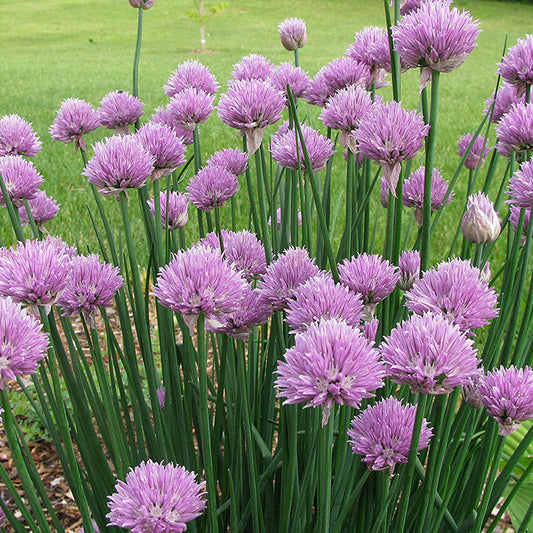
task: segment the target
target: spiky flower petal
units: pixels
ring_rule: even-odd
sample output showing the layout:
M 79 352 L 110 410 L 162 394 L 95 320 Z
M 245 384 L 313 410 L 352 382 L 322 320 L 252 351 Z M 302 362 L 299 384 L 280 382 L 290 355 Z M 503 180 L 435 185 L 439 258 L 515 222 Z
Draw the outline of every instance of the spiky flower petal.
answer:
M 197 173 L 190 181 L 187 187 L 187 192 L 189 200 L 197 206 L 201 210 L 207 212 L 212 210 L 217 206 L 223 206 L 227 200 L 236 194 L 239 189 L 239 183 L 236 175 L 229 171 L 217 166 L 206 166 Z
M 526 209 L 531 209 L 533 206 L 533 160 L 529 160 L 524 162 L 516 172 L 511 177 L 509 183 L 509 189 L 507 192 L 511 198 L 509 202 L 519 207 Z
M 33 199 L 28 200 L 28 204 L 30 209 L 31 214 L 38 228 L 42 231 L 45 223 L 53 219 L 58 213 L 60 205 L 57 201 L 50 196 L 48 196 L 44 190 L 38 190 Z M 18 208 L 21 225 L 26 227 L 30 223 L 27 211 L 25 206 L 21 206 Z
M 18 115 L 13 114 L 0 117 L 0 157 L 8 155 L 23 155 L 29 157 L 36 155 L 41 150 L 42 144 L 30 123 Z
M 182 128 L 189 131 L 193 131 L 198 125 L 206 122 L 213 110 L 214 95 L 208 94 L 201 90 L 192 87 L 183 90 L 172 97 L 167 107 L 167 111 L 171 116 L 173 121 Z
M 474 170 L 484 164 L 484 162 L 491 149 L 488 144 L 488 139 L 481 135 L 477 135 L 463 164 L 468 169 Z M 462 158 L 466 153 L 474 135 L 473 133 L 468 133 L 459 139 L 457 153 Z
M 201 63 L 195 60 L 188 60 L 180 64 L 176 70 L 170 76 L 167 83 L 164 87 L 164 92 L 171 98 L 183 90 L 192 87 L 202 91 L 210 95 L 214 95 L 218 90 L 220 86 L 215 77 L 207 67 Z
M 533 149 L 533 103 L 519 103 L 512 106 L 508 113 L 502 117 L 496 128 L 497 141 L 496 146 L 496 150 L 502 155 L 508 157 L 514 152 L 520 153 L 529 151 Z
M 123 91 L 112 91 L 104 96 L 100 103 L 100 107 L 97 111 L 99 121 L 102 125 L 118 134 L 125 134 L 129 133 L 129 126 L 135 123 L 143 113 L 144 104 L 135 96 Z
M 499 66 L 498 72 L 504 80 L 513 85 L 518 89 L 520 94 L 525 94 L 527 86 L 533 85 L 533 34 L 529 34 L 523 39 L 518 39 L 517 44 L 509 49 L 507 53 L 503 58 Z
M 265 81 L 270 77 L 273 67 L 271 61 L 264 56 L 252 53 L 242 58 L 238 63 L 234 64 L 231 76 L 233 80 L 251 80 L 253 79 Z
M 295 98 L 300 98 L 305 97 L 311 81 L 309 76 L 301 67 L 297 67 L 288 62 L 283 62 L 278 66 L 274 67 L 268 79 L 273 86 L 284 93 L 286 93 L 288 84 Z
M 246 171 L 248 164 L 248 155 L 240 150 L 227 148 L 216 152 L 207 160 L 207 166 L 216 166 L 221 167 L 237 176 L 239 176 Z
M 160 202 L 161 224 L 164 229 L 178 229 L 184 227 L 188 220 L 188 199 L 186 195 L 182 193 L 170 191 L 160 191 Z M 153 216 L 155 216 L 155 203 L 154 199 L 147 200 L 147 202 Z
M 22 206 L 25 200 L 29 200 L 34 198 L 40 185 L 45 181 L 32 162 L 24 159 L 21 155 L 7 155 L 0 158 L 0 172 L 9 196 L 12 202 L 18 207 Z M 6 203 L 1 191 L 0 190 L 0 205 L 5 207 Z

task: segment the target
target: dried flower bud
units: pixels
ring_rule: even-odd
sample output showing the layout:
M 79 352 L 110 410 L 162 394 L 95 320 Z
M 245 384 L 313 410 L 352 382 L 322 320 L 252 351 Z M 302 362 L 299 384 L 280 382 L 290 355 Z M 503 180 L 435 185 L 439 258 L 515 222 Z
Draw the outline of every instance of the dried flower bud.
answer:
M 141 8 L 145 10 L 147 10 L 151 8 L 155 4 L 155 0 L 129 0 L 130 5 L 134 8 Z
M 461 227 L 464 236 L 469 242 L 477 244 L 485 244 L 495 241 L 499 235 L 501 230 L 501 224 L 500 219 L 494 208 L 494 206 L 486 194 L 480 192 L 469 197 L 466 211 L 462 218 Z

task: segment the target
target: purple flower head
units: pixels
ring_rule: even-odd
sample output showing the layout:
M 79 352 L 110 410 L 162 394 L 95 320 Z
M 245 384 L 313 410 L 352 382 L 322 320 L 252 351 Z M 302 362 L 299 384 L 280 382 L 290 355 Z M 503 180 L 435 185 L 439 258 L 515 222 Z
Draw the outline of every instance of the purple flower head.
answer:
M 326 65 L 320 69 L 312 80 L 306 95 L 306 99 L 310 104 L 319 106 L 324 107 L 330 95 L 328 89 L 325 76 Z
M 361 154 L 383 166 L 383 173 L 391 192 L 395 193 L 401 167 L 400 163 L 405 160 L 412 159 L 423 145 L 425 136 L 429 133 L 429 125 L 425 124 L 421 115 L 414 110 L 410 111 L 403 109 L 399 103 L 392 101 L 384 103 L 375 103 L 354 134 L 357 141 Z
M 503 116 L 509 112 L 514 104 L 522 103 L 525 104 L 525 94 L 519 95 L 516 87 L 505 82 L 498 90 L 495 99 L 494 95 L 486 100 L 484 113 L 487 113 L 494 100 L 494 106 L 491 118 L 491 122 L 498 123 Z
M 192 87 L 183 90 L 172 97 L 167 107 L 167 111 L 171 116 L 173 121 L 179 126 L 185 130 L 192 131 L 200 124 L 206 123 L 213 109 L 214 95 L 210 95 L 201 90 Z
M 188 220 L 188 199 L 186 195 L 178 192 L 168 191 L 162 191 L 160 194 L 160 203 L 161 223 L 163 228 L 172 230 L 182 228 L 185 226 Z M 154 199 L 147 200 L 147 202 L 153 216 L 155 217 L 155 203 Z
M 363 460 L 371 470 L 383 470 L 390 469 L 391 473 L 397 463 L 407 463 L 416 415 L 416 406 L 408 404 L 404 405 L 401 401 L 391 396 L 383 399 L 374 405 L 368 407 L 352 420 L 351 427 L 347 433 L 350 438 L 349 442 L 354 453 L 363 456 Z M 423 418 L 417 451 L 421 451 L 426 448 L 433 433 L 426 419 Z
M 15 114 L 0 116 L 0 157 L 7 155 L 23 155 L 29 157 L 36 155 L 41 149 L 42 143 L 33 129 L 32 125 L 20 116 Z
M 375 346 L 375 342 L 379 325 L 379 321 L 377 318 L 373 318 L 372 320 L 366 321 L 361 325 L 360 329 L 363 336 L 370 342 Z
M 188 146 L 193 144 L 193 132 L 182 128 L 176 123 L 172 114 L 166 109 L 161 106 L 156 109 L 156 112 L 152 115 L 151 120 L 154 123 L 162 124 L 171 128 L 182 141 L 184 145 Z
M 485 244 L 493 242 L 498 238 L 501 230 L 501 222 L 499 217 L 495 210 L 494 205 L 486 194 L 479 192 L 468 197 L 467 208 L 463 216 L 461 223 L 461 227 L 463 234 L 467 241 L 477 244 Z
M 237 310 L 230 314 L 224 315 L 218 322 L 208 321 L 206 324 L 206 329 L 220 333 L 224 333 L 230 337 L 246 341 L 251 333 L 253 327 L 261 325 L 266 323 L 272 314 L 272 309 L 265 301 L 260 298 L 260 291 L 257 289 L 253 289 L 248 284 L 241 304 Z
M 231 76 L 233 80 L 250 80 L 254 79 L 258 80 L 267 81 L 270 76 L 273 69 L 273 65 L 270 60 L 261 55 L 255 54 L 250 54 L 243 57 L 238 63 L 234 64 Z
M 224 256 L 243 277 L 249 282 L 257 278 L 265 273 L 267 267 L 265 250 L 260 240 L 252 233 L 246 230 L 235 232 L 227 230 L 222 230 L 222 240 L 224 248 Z M 213 232 L 209 234 L 200 242 L 220 251 L 220 241 L 219 236 Z
M 415 218 L 418 224 L 422 225 L 422 213 L 424 198 L 425 167 L 418 167 L 404 183 L 403 190 L 402 203 L 408 207 L 415 207 Z M 432 212 L 441 208 L 444 204 L 444 199 L 448 190 L 448 183 L 443 179 L 440 171 L 434 168 L 432 172 L 431 207 Z M 450 203 L 453 196 L 453 191 L 447 198 L 446 204 Z
M 48 336 L 42 329 L 43 325 L 18 304 L 10 298 L 1 297 L 0 302 L 0 389 L 5 390 L 8 386 L 8 380 L 14 380 L 17 376 L 32 374 L 37 371 L 39 361 L 45 357 L 48 344 Z
M 282 228 L 281 227 L 282 217 L 282 212 L 280 206 L 276 211 L 276 224 L 278 229 Z M 300 211 L 298 211 L 297 216 L 297 222 L 298 226 L 302 226 L 302 215 Z M 271 217 L 270 216 L 267 222 L 268 222 L 269 227 L 272 223 Z
M 167 126 L 153 122 L 149 122 L 140 128 L 135 135 L 145 149 L 152 155 L 155 160 L 154 165 L 154 170 L 151 177 L 151 182 L 168 175 L 179 166 L 185 164 L 185 146 L 182 140 L 174 130 Z
M 297 67 L 288 62 L 284 62 L 278 66 L 274 67 L 270 76 L 268 79 L 273 86 L 284 93 L 286 93 L 287 83 L 296 98 L 300 98 L 305 97 L 311 82 L 310 78 L 306 72 L 301 67 Z
M 333 60 L 324 68 L 323 73 L 324 79 L 329 97 L 333 96 L 337 91 L 351 85 L 356 85 L 366 89 L 370 89 L 372 84 L 372 75 L 369 66 L 363 63 L 356 61 L 349 57 L 342 57 Z
M 479 32 L 478 21 L 474 21 L 470 14 L 465 11 L 461 12 L 456 8 L 450 8 L 449 3 L 445 1 L 424 2 L 417 10 L 408 14 L 400 20 L 397 26 L 392 29 L 395 48 L 398 52 L 404 64 L 411 68 L 421 67 L 420 82 L 420 91 L 428 84 L 432 77 L 432 71 L 449 72 L 459 67 L 474 49 Z
M 398 325 L 381 344 L 381 353 L 383 361 L 387 368 L 387 373 L 396 383 L 409 386 L 413 392 L 427 394 L 446 394 L 452 392 L 453 388 L 465 384 L 467 379 L 476 373 L 479 362 L 472 340 L 455 325 L 451 323 L 443 316 L 426 313 L 420 316 L 414 314 L 407 320 Z
M 479 386 L 480 382 L 484 377 L 484 372 L 480 367 L 477 372 L 472 376 L 467 379 L 465 384 L 463 384 L 462 389 L 462 395 L 466 403 L 471 407 L 476 409 L 480 409 L 484 407 L 479 390 Z
M 191 179 L 187 188 L 187 192 L 189 200 L 196 205 L 198 209 L 207 212 L 212 210 L 217 206 L 224 206 L 225 202 L 237 193 L 239 189 L 239 183 L 236 175 L 221 167 L 215 166 L 206 166 L 195 175 Z
M 507 53 L 503 58 L 499 66 L 498 72 L 505 81 L 515 86 L 520 94 L 525 94 L 526 87 L 533 85 L 533 34 L 529 34 L 523 39 L 518 39 L 517 44 L 509 49 Z
M 298 286 L 304 283 L 310 278 L 318 274 L 320 270 L 314 263 L 314 259 L 311 259 L 306 249 L 294 247 L 291 247 L 276 258 L 267 268 L 262 281 L 258 281 L 258 287 L 262 290 L 261 297 L 270 303 L 273 309 L 277 311 L 285 309 L 289 303 L 289 299 L 293 298 L 296 290 Z
M 129 188 L 141 188 L 154 171 L 154 159 L 135 136 L 131 135 L 122 136 L 115 135 L 93 145 L 95 155 L 88 163 L 82 174 L 87 177 L 90 183 L 97 187 L 101 194 L 119 197 L 121 192 Z
M 481 135 L 478 135 L 475 139 L 465 160 L 464 165 L 467 169 L 474 170 L 482 165 L 490 151 L 490 147 L 488 145 L 488 139 Z M 472 141 L 474 135 L 473 133 L 469 133 L 460 138 L 457 144 L 458 146 L 457 154 L 462 158 L 467 152 L 469 146 Z
M 129 133 L 129 126 L 137 121 L 143 113 L 144 104 L 135 96 L 123 91 L 112 91 L 104 96 L 100 103 L 100 108 L 96 111 L 101 125 L 102 125 L 118 134 L 125 134 Z
M 53 123 L 49 129 L 50 134 L 53 140 L 60 141 L 66 143 L 75 142 L 75 150 L 80 148 L 85 152 L 87 148 L 87 144 L 83 135 L 93 132 L 100 126 L 100 122 L 97 113 L 90 104 L 81 99 L 69 98 L 62 102 Z
M 499 434 L 506 437 L 519 428 L 523 421 L 533 418 L 533 369 L 528 366 L 517 368 L 513 366 L 507 368 L 501 367 L 494 370 L 481 379 L 478 388 L 481 400 L 489 413 L 499 423 Z
M 44 240 L 19 242 L 16 248 L 4 249 L 0 255 L 0 295 L 11 297 L 14 301 L 28 305 L 29 309 L 38 315 L 37 305 L 44 306 L 48 313 L 51 306 L 66 287 L 70 277 L 71 250 L 59 239 L 47 236 Z
M 379 27 L 367 27 L 355 34 L 354 41 L 345 52 L 345 56 L 349 57 L 356 61 L 367 65 L 371 71 L 371 79 L 372 83 L 380 82 L 384 75 L 385 66 L 390 63 L 390 52 L 389 48 L 388 37 L 384 29 Z
M 471 265 L 471 261 L 456 259 L 440 263 L 436 268 L 425 272 L 423 278 L 416 282 L 411 290 L 405 293 L 406 305 L 411 312 L 420 315 L 428 312 L 442 315 L 453 324 L 457 325 L 461 331 L 472 334 L 472 330 L 485 326 L 489 321 L 498 315 L 497 300 L 497 295 L 494 289 L 481 279 L 479 269 Z
M 335 284 L 330 275 L 322 273 L 309 279 L 295 290 L 294 299 L 289 300 L 286 319 L 291 328 L 291 333 L 304 333 L 310 325 L 323 319 L 333 319 L 342 320 L 352 327 L 358 327 L 363 317 L 363 305 L 361 296 L 351 291 L 343 285 Z
M 525 243 L 527 230 L 531 213 L 531 209 L 526 209 L 525 212 L 524 221 L 522 227 L 519 231 L 518 224 L 519 226 L 521 208 L 515 205 L 511 204 L 510 209 L 510 215 L 509 219 L 515 231 L 516 232 L 521 231 L 523 238 L 521 243 L 522 247 Z
M 221 167 L 237 176 L 239 176 L 246 171 L 248 164 L 248 155 L 240 150 L 227 148 L 214 153 L 207 161 L 207 166 L 216 166 Z
M 363 253 L 349 259 L 345 259 L 343 263 L 338 265 L 340 281 L 351 290 L 361 295 L 365 309 L 366 318 L 369 320 L 373 317 L 373 313 L 377 304 L 378 303 L 392 293 L 399 279 L 400 275 L 398 268 L 387 261 L 378 255 L 370 255 Z
M 261 144 L 264 128 L 277 122 L 281 117 L 281 113 L 285 105 L 285 98 L 282 92 L 275 88 L 268 82 L 253 79 L 251 80 L 241 80 L 233 82 L 226 92 L 221 95 L 218 105 L 218 113 L 220 118 L 225 124 L 238 130 L 246 137 L 249 156 L 255 152 Z
M 306 25 L 304 20 L 293 17 L 285 20 L 278 24 L 278 29 L 283 47 L 289 51 L 294 51 L 300 48 L 303 48 L 307 42 L 307 38 Z
M 519 168 L 511 177 L 509 183 L 509 189 L 507 192 L 510 197 L 509 203 L 525 209 L 531 209 L 533 205 L 533 160 L 528 160 L 521 164 Z
M 143 10 L 147 10 L 151 8 L 155 4 L 155 0 L 129 0 L 130 5 L 134 8 L 142 8 Z
M 509 157 L 512 152 L 525 152 L 533 149 L 533 103 L 520 103 L 512 106 L 508 113 L 501 118 L 496 128 L 497 141 L 496 146 L 496 150 L 503 156 Z
M 296 170 L 300 168 L 304 171 L 308 170 L 306 166 L 302 144 L 299 136 L 295 130 L 289 130 L 284 133 L 278 133 L 272 137 L 270 151 L 274 160 L 282 167 Z M 327 162 L 334 153 L 332 141 L 307 125 L 301 123 L 301 129 L 304 143 L 307 149 L 311 165 L 311 170 L 314 172 L 321 170 L 326 166 Z
M 356 153 L 357 149 L 355 138 L 351 133 L 358 128 L 361 122 L 366 116 L 372 107 L 372 100 L 370 94 L 364 89 L 358 86 L 352 85 L 340 90 L 328 100 L 319 118 L 328 127 L 338 130 L 342 132 L 340 139 L 342 145 L 348 147 L 352 152 Z
M 421 261 L 420 256 L 420 252 L 416 250 L 409 251 L 404 251 L 400 254 L 399 261 L 399 267 L 400 277 L 397 284 L 400 289 L 405 290 L 411 289 L 415 282 L 417 282 L 420 278 L 420 267 Z
M 248 286 L 241 274 L 235 270 L 229 262 L 224 259 L 219 251 L 203 245 L 198 245 L 188 250 L 177 252 L 170 263 L 160 269 L 157 278 L 157 282 L 153 289 L 153 293 L 162 305 L 182 314 L 187 325 L 192 329 L 200 313 L 204 314 L 207 320 L 219 320 L 224 315 L 235 312 L 242 304 L 242 299 Z
M 76 256 L 70 261 L 72 270 L 66 287 L 56 302 L 66 316 L 82 314 L 91 328 L 96 328 L 95 318 L 99 313 L 99 307 L 108 307 L 112 305 L 115 294 L 124 284 L 123 278 L 120 276 L 118 267 L 105 263 L 101 263 L 98 255 L 92 254 L 87 256 Z
M 500 427 L 500 435 L 506 437 L 520 427 L 521 423 L 533 417 L 533 370 L 528 366 L 517 368 L 512 365 L 508 368 L 501 367 L 488 373 L 485 377 L 480 380 L 478 389 L 481 399 L 489 414 L 496 419 Z
M 196 483 L 196 473 L 187 471 L 184 467 L 172 464 L 156 463 L 149 459 L 128 472 L 124 481 L 118 481 L 115 487 L 115 492 L 109 496 L 108 506 L 111 511 L 105 516 L 109 519 L 109 524 L 129 530 L 133 533 L 179 533 L 187 530 L 187 523 L 201 515 L 206 505 L 205 482 Z
M 44 224 L 52 219 L 57 215 L 60 206 L 55 199 L 50 196 L 48 196 L 44 190 L 38 190 L 33 199 L 28 200 L 28 204 L 33 218 L 38 228 L 43 231 Z M 20 206 L 18 209 L 21 225 L 26 226 L 30 224 L 27 211 L 25 206 Z
M 331 409 L 334 404 L 347 405 L 354 408 L 358 408 L 362 400 L 374 396 L 373 391 L 382 387 L 385 372 L 377 351 L 360 333 L 358 329 L 353 328 L 342 321 L 331 319 L 311 324 L 306 332 L 296 335 L 294 346 L 285 352 L 285 360 L 278 363 L 276 386 L 279 391 L 277 396 L 285 398 L 284 404 L 306 403 L 305 407 L 322 407 L 322 426 L 328 422 Z
M 167 83 L 164 87 L 164 92 L 171 98 L 183 90 L 189 88 L 195 88 L 209 95 L 213 95 L 219 90 L 220 86 L 215 77 L 207 67 L 201 63 L 195 60 L 187 60 L 178 66 L 178 67 L 170 76 Z
M 18 207 L 24 204 L 24 200 L 29 200 L 34 198 L 40 185 L 42 184 L 44 180 L 31 161 L 26 160 L 20 155 L 7 155 L 0 158 L 0 172 L 11 201 Z M 6 206 L 5 199 L 0 190 L 0 206 Z

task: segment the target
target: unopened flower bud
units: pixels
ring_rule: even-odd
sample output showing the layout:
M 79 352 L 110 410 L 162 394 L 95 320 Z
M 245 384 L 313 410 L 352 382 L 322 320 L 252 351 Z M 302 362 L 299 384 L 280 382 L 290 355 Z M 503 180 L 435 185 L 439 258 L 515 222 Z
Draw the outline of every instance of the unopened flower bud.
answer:
M 278 29 L 282 44 L 286 50 L 293 51 L 303 47 L 307 41 L 306 25 L 304 20 L 296 18 L 289 18 L 278 24 Z
M 399 265 L 400 277 L 397 284 L 398 287 L 403 290 L 410 290 L 416 281 L 420 280 L 420 252 L 416 250 L 402 252 L 399 258 Z
M 494 206 L 488 196 L 481 192 L 473 195 L 468 198 L 467 209 L 462 219 L 461 228 L 464 236 L 469 242 L 477 244 L 486 244 L 495 241 L 499 235 L 501 230 L 501 224 L 500 219 L 494 208 Z
M 155 4 L 155 0 L 129 0 L 130 5 L 134 8 L 141 8 L 145 10 L 147 10 L 151 8 Z

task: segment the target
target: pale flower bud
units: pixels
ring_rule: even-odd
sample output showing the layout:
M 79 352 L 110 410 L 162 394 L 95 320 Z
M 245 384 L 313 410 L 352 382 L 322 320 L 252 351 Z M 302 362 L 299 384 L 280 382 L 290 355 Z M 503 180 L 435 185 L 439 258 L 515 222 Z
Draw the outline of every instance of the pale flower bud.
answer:
M 494 208 L 494 206 L 486 194 L 481 192 L 476 194 L 469 196 L 466 211 L 462 218 L 461 227 L 463 234 L 467 241 L 477 244 L 486 244 L 495 241 L 499 235 L 501 230 L 501 222 L 499 217 Z
M 282 44 L 286 50 L 293 51 L 303 47 L 307 41 L 306 25 L 304 20 L 296 18 L 289 18 L 278 24 L 278 29 Z
M 145 10 L 147 10 L 151 8 L 155 4 L 155 0 L 129 0 L 130 5 L 134 8 L 141 8 Z

